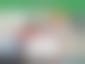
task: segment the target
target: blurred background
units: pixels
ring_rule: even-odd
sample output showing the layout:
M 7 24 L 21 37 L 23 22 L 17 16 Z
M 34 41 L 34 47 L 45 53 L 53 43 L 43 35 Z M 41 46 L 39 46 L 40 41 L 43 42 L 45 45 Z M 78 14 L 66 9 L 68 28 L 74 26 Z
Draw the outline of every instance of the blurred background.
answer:
M 3 1 L 1 1 L 2 3 L 0 7 L 0 62 L 3 64 L 17 64 L 22 63 L 21 55 L 20 51 L 21 53 L 22 46 L 19 42 L 19 40 L 17 38 L 17 33 L 21 27 L 22 24 L 26 22 L 27 22 L 28 18 L 29 20 L 31 16 L 30 13 L 32 13 L 34 11 L 43 10 L 45 11 L 46 9 L 53 8 L 58 9 L 62 8 L 64 11 L 69 12 L 70 16 L 71 16 L 72 20 L 70 24 L 72 29 L 74 33 L 74 36 L 75 42 L 69 43 L 71 42 L 66 43 L 67 47 L 66 49 L 65 47 L 65 52 L 63 64 L 85 64 L 85 49 L 84 51 L 85 47 L 85 16 L 84 1 L 74 0 L 76 1 L 56 1 L 52 2 L 54 1 L 49 1 L 49 3 L 48 5 L 48 1 L 42 1 L 40 2 L 36 1 L 23 1 L 21 0 L 20 2 L 16 1 L 12 1 L 8 0 L 10 1 L 4 1 L 4 4 Z M 7 2 L 9 3 L 6 3 Z

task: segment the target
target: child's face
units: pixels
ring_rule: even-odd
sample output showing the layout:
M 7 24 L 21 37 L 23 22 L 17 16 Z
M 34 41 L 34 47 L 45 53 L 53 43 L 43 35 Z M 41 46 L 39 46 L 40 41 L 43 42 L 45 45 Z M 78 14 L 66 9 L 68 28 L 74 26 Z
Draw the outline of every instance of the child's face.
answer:
M 62 22 L 66 21 L 61 19 L 62 18 L 56 19 L 51 18 L 53 19 L 48 18 L 50 19 L 49 22 L 45 23 L 47 24 L 42 24 L 38 26 L 38 25 L 34 27 L 33 31 L 29 37 L 28 35 L 28 37 L 25 41 L 24 51 L 25 55 L 26 58 L 30 59 L 30 61 L 34 62 L 36 64 L 37 63 L 38 64 L 39 63 L 40 64 L 40 62 L 46 62 L 50 63 L 50 61 L 54 63 L 51 64 L 55 63 L 54 64 L 58 63 L 56 61 L 60 60 L 61 55 L 63 46 L 62 33 L 61 32 L 63 31 L 64 27 L 64 23 Z

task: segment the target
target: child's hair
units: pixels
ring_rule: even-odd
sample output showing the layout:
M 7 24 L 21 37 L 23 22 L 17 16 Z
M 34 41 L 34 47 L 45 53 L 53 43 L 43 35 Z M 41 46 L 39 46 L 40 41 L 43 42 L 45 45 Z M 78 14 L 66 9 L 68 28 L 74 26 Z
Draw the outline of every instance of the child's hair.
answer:
M 39 25 L 40 23 L 47 23 L 50 22 L 51 24 L 54 23 L 56 25 L 56 24 L 59 25 L 59 24 L 56 23 L 61 23 L 61 24 L 64 24 L 62 23 L 63 22 L 62 20 L 66 19 L 68 21 L 68 17 L 70 16 L 68 14 L 67 12 L 61 10 L 58 10 L 58 9 L 51 9 L 46 11 L 38 11 L 36 12 L 36 11 L 31 14 L 34 15 L 35 18 L 37 16 L 40 17 L 40 16 L 43 17 L 47 15 L 49 17 L 50 21 L 47 22 L 46 21 L 44 22 L 44 21 L 42 21 L 42 19 L 41 20 L 42 22 L 37 22 L 37 20 L 33 18 L 31 22 L 31 24 L 27 23 L 22 26 L 21 30 L 20 30 L 19 35 L 18 37 L 20 40 L 23 40 L 26 39 L 27 37 L 30 37 L 31 35 L 33 35 L 34 32 L 35 32 L 37 29 L 41 27 Z M 37 18 L 37 19 L 40 19 L 40 18 Z M 57 20 L 56 22 L 55 20 Z M 33 13 L 35 13 L 33 14 Z M 39 15 L 39 16 L 38 15 Z M 46 17 L 47 18 L 47 17 Z M 29 22 L 29 21 L 28 21 Z M 36 21 L 36 22 L 35 22 Z M 51 21 L 51 22 L 50 21 Z M 62 21 L 62 22 L 61 21 Z

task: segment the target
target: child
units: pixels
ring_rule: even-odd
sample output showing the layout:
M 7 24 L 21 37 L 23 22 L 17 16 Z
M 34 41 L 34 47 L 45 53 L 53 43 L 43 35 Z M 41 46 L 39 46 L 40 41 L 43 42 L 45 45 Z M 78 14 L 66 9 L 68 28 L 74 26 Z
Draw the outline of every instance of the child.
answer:
M 33 17 L 33 21 L 40 21 L 38 22 L 37 22 L 27 25 L 23 26 L 25 27 L 20 34 L 20 35 L 19 39 L 20 38 L 23 45 L 22 46 L 25 60 L 27 60 L 26 64 L 29 64 L 27 63 L 32 64 L 59 64 L 61 63 L 61 59 L 63 58 L 61 58 L 63 54 L 64 44 L 65 44 L 65 40 L 67 37 L 69 29 L 68 31 L 68 29 L 69 25 L 68 27 L 67 24 L 69 20 L 67 15 L 65 14 L 59 14 L 59 11 L 58 14 L 54 14 L 56 13 L 50 11 L 49 14 L 47 11 L 46 15 L 44 12 L 43 16 L 41 12 L 40 15 L 40 16 L 37 14 L 34 16 L 39 18 L 34 19 Z M 40 22 L 41 20 L 43 22 Z

